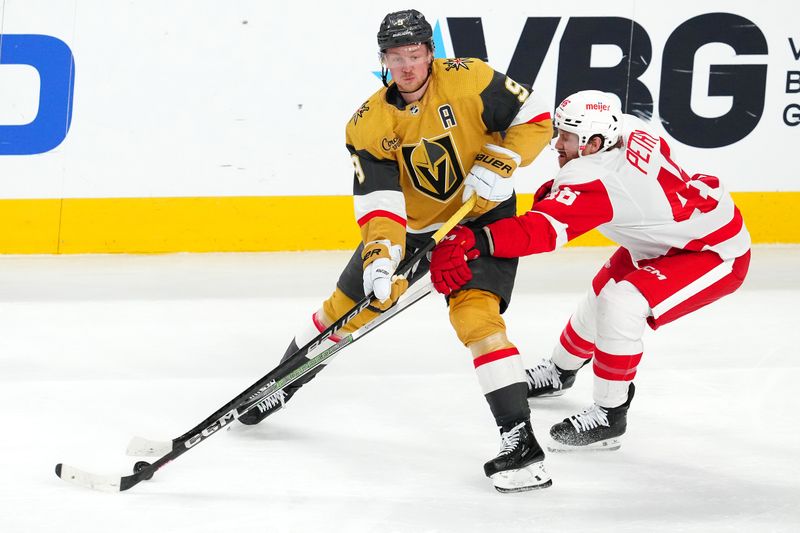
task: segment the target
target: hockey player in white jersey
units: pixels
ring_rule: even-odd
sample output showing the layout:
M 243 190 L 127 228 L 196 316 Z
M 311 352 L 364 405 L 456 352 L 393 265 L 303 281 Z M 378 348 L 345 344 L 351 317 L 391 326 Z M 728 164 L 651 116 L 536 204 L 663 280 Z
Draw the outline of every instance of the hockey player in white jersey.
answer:
M 448 295 L 458 290 L 471 276 L 469 261 L 481 255 L 510 258 L 551 251 L 593 228 L 621 245 L 597 273 L 587 294 L 569 320 L 550 359 L 527 371 L 530 397 L 561 394 L 574 383 L 577 371 L 593 360 L 593 406 L 551 427 L 552 450 L 617 449 L 626 430 L 627 412 L 635 391 L 633 382 L 643 351 L 642 338 L 646 324 L 655 329 L 735 291 L 745 279 L 750 259 L 750 237 L 737 207 L 716 176 L 701 174 L 689 175 L 675 162 L 668 142 L 640 119 L 623 113 L 617 96 L 599 91 L 581 91 L 566 98 L 555 111 L 554 125 L 558 133 L 555 144 L 561 171 L 536 193 L 533 208 L 524 215 L 497 221 L 477 231 L 458 226 L 434 250 L 430 271 L 437 290 Z

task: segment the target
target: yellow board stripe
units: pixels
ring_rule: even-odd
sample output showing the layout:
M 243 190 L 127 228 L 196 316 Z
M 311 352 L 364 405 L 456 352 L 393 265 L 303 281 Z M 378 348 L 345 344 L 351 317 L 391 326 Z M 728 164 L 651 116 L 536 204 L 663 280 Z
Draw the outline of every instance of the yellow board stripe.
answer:
M 354 248 L 359 239 L 359 230 L 354 220 L 352 196 L 303 196 L 299 197 L 229 197 L 0 200 L 0 253 L 12 254 L 97 253 L 155 253 L 178 252 L 331 250 Z M 733 193 L 755 243 L 800 243 L 800 192 Z M 593 230 L 569 244 L 576 246 L 605 246 L 613 244 Z M 532 194 L 522 194 L 518 200 L 519 213 L 524 212 L 531 204 Z

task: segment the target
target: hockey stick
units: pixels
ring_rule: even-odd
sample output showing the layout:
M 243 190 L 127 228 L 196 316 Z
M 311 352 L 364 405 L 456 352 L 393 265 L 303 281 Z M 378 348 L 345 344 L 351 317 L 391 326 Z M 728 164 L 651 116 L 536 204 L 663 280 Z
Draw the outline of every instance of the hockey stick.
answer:
M 248 401 L 237 409 L 241 411 L 240 415 L 249 411 L 263 399 L 287 386 L 323 363 L 327 364 L 340 350 L 356 342 L 375 329 L 422 299 L 432 292 L 432 283 L 428 280 L 424 280 L 414 291 L 410 290 L 399 299 L 398 303 L 357 330 L 340 339 L 336 344 L 330 347 L 290 374 L 283 379 L 275 382 L 256 397 Z M 126 452 L 130 456 L 160 456 L 170 452 L 175 447 L 181 444 L 179 440 L 167 441 L 152 440 L 136 436 L 131 439 Z
M 172 440 L 178 445 L 187 441 L 203 429 L 215 423 L 223 415 L 227 413 L 235 406 L 241 406 L 246 400 L 255 402 L 267 396 L 265 385 L 289 371 L 296 361 L 314 351 L 332 335 L 343 327 L 371 304 L 374 294 L 369 294 L 360 301 L 340 318 L 271 371 L 239 395 L 220 408 L 200 423 L 182 435 Z M 406 276 L 428 252 L 430 252 L 441 239 L 473 209 L 478 197 L 474 195 L 461 206 L 430 238 L 428 242 L 411 256 L 402 261 L 394 273 L 399 276 Z
M 109 475 L 97 475 L 63 464 L 56 465 L 56 474 L 61 478 L 84 487 L 107 492 L 117 492 L 126 490 L 141 481 L 150 479 L 155 471 L 163 465 L 186 452 L 192 447 L 245 413 L 256 407 L 260 396 L 244 405 L 234 408 L 211 427 L 206 429 L 186 443 L 149 441 L 140 437 L 138 445 L 152 448 L 154 452 L 163 451 L 165 455 L 150 465 L 142 460 L 134 465 L 134 474 L 129 476 Z M 279 380 L 271 381 L 264 389 L 264 397 L 274 394 L 299 379 L 318 366 L 331 359 L 342 349 L 352 344 L 390 319 L 419 301 L 429 294 L 433 288 L 427 280 L 420 288 L 405 297 L 389 310 L 376 318 L 368 324 L 343 338 L 336 344 L 328 348 Z
M 272 394 L 295 381 L 330 357 L 328 353 L 331 348 L 310 359 L 300 367 L 293 370 L 288 369 L 297 357 L 304 356 L 316 348 L 336 331 L 343 327 L 371 303 L 373 296 L 371 293 L 357 303 L 352 309 L 282 363 L 199 424 L 177 439 L 172 449 L 153 463 L 137 462 L 134 468 L 134 474 L 126 476 L 111 476 L 95 475 L 61 463 L 57 464 L 55 468 L 56 475 L 60 478 L 88 488 L 114 492 L 127 490 L 143 480 L 150 479 L 156 471 L 212 435 L 249 410 L 255 407 L 259 400 Z M 396 275 L 407 275 L 422 258 L 457 224 L 473 209 L 477 197 L 473 195 L 431 237 L 427 243 L 414 254 L 402 262 L 396 271 Z M 243 412 L 237 412 L 243 406 L 247 406 Z

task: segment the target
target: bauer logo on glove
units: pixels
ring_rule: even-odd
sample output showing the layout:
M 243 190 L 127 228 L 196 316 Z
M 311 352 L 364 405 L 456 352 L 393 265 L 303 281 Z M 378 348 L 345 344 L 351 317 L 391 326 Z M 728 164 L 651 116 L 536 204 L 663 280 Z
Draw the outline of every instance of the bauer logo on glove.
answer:
M 514 186 L 513 173 L 521 161 L 521 157 L 513 151 L 506 148 L 491 144 L 486 144 L 478 154 L 472 167 L 465 181 L 462 197 L 462 202 L 466 202 L 474 193 L 479 197 L 472 214 L 479 215 L 489 211 L 501 202 L 511 198 L 514 192 Z
M 496 168 L 505 174 L 505 177 L 510 177 L 517 165 L 513 166 L 495 157 L 485 153 L 479 153 L 476 157 L 475 162 L 481 162 L 485 165 Z

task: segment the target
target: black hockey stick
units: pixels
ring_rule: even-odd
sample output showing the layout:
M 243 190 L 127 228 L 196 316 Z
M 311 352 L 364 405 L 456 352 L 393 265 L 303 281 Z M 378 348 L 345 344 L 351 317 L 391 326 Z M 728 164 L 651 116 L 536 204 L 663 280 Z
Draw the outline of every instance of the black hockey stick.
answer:
M 287 386 L 323 363 L 327 364 L 340 350 L 354 343 L 390 319 L 396 316 L 432 292 L 432 284 L 428 279 L 411 287 L 396 304 L 357 330 L 340 339 L 337 343 L 309 360 L 295 371 L 288 374 L 285 378 L 269 384 L 251 399 L 249 399 L 236 409 L 240 416 L 262 401 Z M 162 441 L 152 440 L 137 436 L 131 439 L 127 449 L 127 456 L 160 456 L 170 452 L 174 448 L 182 444 L 180 440 Z
M 162 450 L 163 456 L 152 464 L 141 461 L 136 463 L 133 474 L 125 476 L 115 475 L 96 475 L 65 464 L 56 464 L 56 473 L 60 478 L 85 487 L 108 492 L 117 492 L 126 490 L 144 480 L 150 479 L 159 468 L 187 451 L 195 445 L 232 422 L 238 417 L 256 407 L 258 399 L 234 408 L 222 417 L 214 424 L 184 443 L 178 442 L 159 442 L 140 439 L 139 446 L 148 446 L 155 451 Z M 268 383 L 264 390 L 264 397 L 280 391 L 318 366 L 328 361 L 344 348 L 352 344 L 390 319 L 419 301 L 430 293 L 432 289 L 431 283 L 426 280 L 419 289 L 405 296 L 403 300 L 386 312 L 380 315 L 363 327 L 344 337 L 336 344 L 323 351 L 280 379 Z
M 126 476 L 104 476 L 92 474 L 61 463 L 55 466 L 56 475 L 63 479 L 85 487 L 112 492 L 127 490 L 143 480 L 151 478 L 158 469 L 175 459 L 225 426 L 255 406 L 259 400 L 272 394 L 300 378 L 332 355 L 328 353 L 334 346 L 316 356 L 294 370 L 289 369 L 297 357 L 306 355 L 335 332 L 343 327 L 370 304 L 374 294 L 370 294 L 355 305 L 352 309 L 282 363 L 199 424 L 177 439 L 172 449 L 153 463 L 138 462 L 135 467 L 136 473 Z M 407 275 L 422 258 L 457 224 L 473 209 L 477 197 L 474 195 L 438 229 L 425 245 L 401 263 L 396 271 L 396 275 Z M 238 412 L 242 406 L 246 406 L 245 410 Z
M 369 294 L 360 301 L 339 319 L 329 326 L 316 337 L 307 343 L 270 372 L 197 425 L 172 441 L 177 445 L 187 441 L 204 428 L 212 424 L 235 406 L 241 406 L 246 400 L 255 402 L 267 396 L 265 385 L 289 371 L 298 359 L 306 356 L 315 350 L 327 339 L 370 305 L 373 299 L 373 294 Z M 474 195 L 458 209 L 430 238 L 426 245 L 404 260 L 397 268 L 395 274 L 399 276 L 406 276 L 427 253 L 431 251 L 442 238 L 471 211 L 478 197 Z

